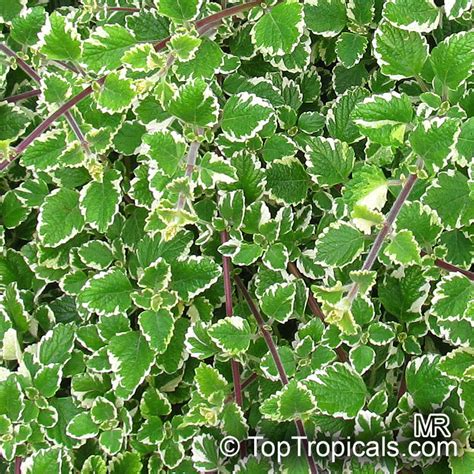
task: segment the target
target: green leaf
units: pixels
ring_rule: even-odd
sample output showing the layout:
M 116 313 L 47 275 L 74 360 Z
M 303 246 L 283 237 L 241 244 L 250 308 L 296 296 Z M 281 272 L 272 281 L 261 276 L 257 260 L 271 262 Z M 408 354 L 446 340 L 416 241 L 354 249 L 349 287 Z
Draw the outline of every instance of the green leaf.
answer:
M 63 16 L 57 12 L 53 12 L 48 18 L 39 35 L 40 41 L 39 40 L 40 52 L 50 59 L 57 60 L 74 61 L 78 60 L 81 55 L 81 39 L 75 27 L 67 17 Z
M 355 87 L 346 91 L 336 99 L 329 109 L 326 116 L 326 126 L 331 137 L 338 139 L 349 144 L 357 141 L 362 138 L 361 134 L 351 118 L 351 114 L 357 104 L 367 97 L 369 94 L 367 90 L 359 87 Z
M 266 251 L 262 261 L 269 269 L 276 271 L 280 270 L 285 271 L 288 264 L 289 258 L 289 254 L 287 248 L 281 243 L 277 242 L 269 246 L 269 247 Z
M 432 50 L 430 58 L 432 67 L 436 77 L 445 86 L 451 89 L 455 89 L 469 77 L 474 67 L 474 31 L 466 31 L 450 35 L 442 41 Z
M 450 20 L 457 18 L 463 15 L 464 12 L 468 11 L 471 6 L 471 0 L 453 0 L 453 1 L 446 3 L 444 7 L 446 15 Z
M 355 33 L 343 32 L 338 38 L 336 44 L 336 52 L 339 60 L 344 67 L 350 68 L 356 65 L 362 58 L 366 50 L 368 43 L 367 37 Z
M 474 218 L 474 209 L 470 195 L 471 192 L 468 178 L 458 171 L 452 170 L 445 172 L 441 172 L 428 188 L 422 198 L 422 203 L 427 205 L 437 213 L 443 223 L 448 229 L 459 228 L 470 223 Z
M 151 349 L 160 355 L 165 352 L 171 340 L 174 329 L 174 320 L 171 314 L 165 310 L 161 309 L 156 312 L 154 311 L 145 311 L 140 314 L 138 318 L 138 322 L 142 333 L 147 341 Z
M 284 323 L 294 315 L 294 311 L 296 296 L 296 291 L 297 289 L 295 283 L 276 283 L 271 286 L 265 291 L 260 299 L 261 303 L 261 308 L 264 313 L 271 318 L 281 323 Z
M 47 247 L 54 247 L 70 240 L 82 230 L 84 226 L 84 220 L 79 209 L 79 195 L 76 191 L 65 188 L 53 190 L 46 198 L 40 209 L 38 220 L 38 235 L 43 245 Z
M 452 274 L 443 277 L 437 285 L 433 295 L 431 311 L 437 318 L 451 320 L 462 319 L 466 318 L 472 321 L 473 317 L 472 313 L 474 296 L 474 287 L 470 280 L 459 274 Z
M 69 423 L 66 429 L 67 434 L 73 438 L 83 440 L 94 438 L 98 435 L 99 431 L 99 427 L 93 421 L 89 412 L 82 412 L 75 416 Z
M 121 60 L 124 53 L 130 48 L 136 44 L 136 40 L 133 34 L 126 28 L 118 24 L 99 26 L 92 34 L 90 38 L 83 42 L 83 47 L 82 64 L 89 70 L 95 73 L 100 74 L 117 69 L 121 64 Z
M 0 141 L 7 141 L 12 142 L 22 135 L 30 122 L 30 119 L 24 110 L 17 106 L 6 102 L 0 102 Z
M 141 463 L 139 454 L 136 452 L 125 452 L 119 454 L 109 462 L 109 467 L 108 473 L 112 474 L 140 474 L 142 467 L 142 463 Z
M 96 97 L 98 107 L 103 112 L 111 114 L 125 111 L 131 106 L 133 99 L 137 96 L 131 79 L 127 79 L 123 74 L 113 72 L 108 74 L 102 87 Z
M 157 5 L 159 13 L 168 17 L 175 21 L 180 23 L 194 19 L 197 15 L 202 5 L 202 0 L 157 0 Z
M 293 157 L 296 153 L 296 144 L 290 138 L 285 135 L 281 134 L 275 134 L 268 138 L 265 142 L 262 152 L 263 159 L 267 162 L 270 162 L 279 159 L 289 157 Z
M 169 112 L 185 122 L 191 124 L 201 127 L 209 127 L 215 125 L 217 122 L 219 111 L 219 107 L 217 99 L 214 94 L 204 81 L 200 79 L 190 81 L 178 88 L 168 105 Z
M 245 141 L 256 136 L 270 121 L 273 117 L 273 108 L 269 102 L 251 93 L 242 92 L 229 98 L 224 107 L 221 125 L 225 137 L 232 141 Z
M 235 183 L 237 179 L 236 169 L 226 160 L 221 156 L 216 153 L 208 152 L 201 159 L 199 165 L 199 174 L 198 181 L 204 188 L 214 188 L 218 184 L 228 184 Z
M 346 6 L 344 0 L 308 0 L 305 4 L 305 17 L 306 25 L 311 32 L 327 37 L 333 37 L 338 35 L 344 28 L 346 24 Z
M 403 142 L 407 124 L 411 122 L 413 115 L 413 111 L 409 97 L 404 94 L 399 94 L 395 92 L 385 94 L 372 96 L 365 99 L 361 103 L 357 104 L 352 114 L 353 121 L 359 128 L 362 133 L 371 140 L 382 145 L 387 145 L 400 146 Z
M 176 292 L 180 298 L 187 302 L 213 285 L 217 280 L 221 273 L 219 266 L 210 257 L 196 256 L 190 256 L 182 260 L 177 260 L 171 263 L 172 279 L 169 287 Z
M 216 70 L 221 66 L 223 59 L 223 53 L 220 47 L 216 42 L 204 37 L 197 46 L 199 46 L 190 59 L 176 65 L 175 73 L 180 79 L 184 80 L 192 78 L 211 79 L 214 75 Z
M 421 260 L 420 253 L 421 250 L 416 241 L 412 232 L 408 230 L 399 230 L 392 238 L 389 244 L 385 248 L 384 252 L 394 264 L 406 266 L 417 264 L 419 264 Z
M 324 414 L 330 415 L 337 418 L 350 419 L 355 418 L 364 405 L 368 394 L 367 389 L 363 380 L 353 369 L 341 363 L 336 363 L 321 370 L 317 370 L 305 380 L 305 384 L 313 395 L 316 403 L 316 408 Z
M 52 364 L 65 364 L 70 358 L 73 350 L 75 337 L 74 329 L 71 325 L 59 324 L 44 335 L 39 344 L 38 353 L 38 362 L 44 366 Z
M 165 64 L 165 59 L 157 54 L 151 44 L 146 43 L 144 44 L 138 44 L 125 52 L 122 58 L 123 63 L 125 64 L 127 68 L 133 71 L 139 71 L 148 72 L 157 69 L 161 69 Z
M 449 457 L 449 464 L 451 468 L 453 474 L 468 474 L 473 472 L 474 468 L 474 450 L 465 449 L 462 456 L 456 457 Z
M 256 262 L 263 254 L 263 250 L 260 245 L 234 239 L 230 239 L 219 247 L 219 252 L 223 255 L 231 258 L 234 265 L 243 266 L 248 266 Z
M 463 379 L 467 371 L 474 366 L 474 351 L 470 348 L 457 348 L 444 356 L 440 359 L 438 368 L 444 376 L 447 376 L 459 380 Z
M 40 368 L 35 375 L 33 382 L 35 388 L 39 390 L 40 394 L 46 398 L 50 398 L 54 396 L 59 389 L 62 380 L 63 374 L 62 366 L 59 364 L 50 364 Z
M 108 350 L 109 358 L 114 376 L 112 383 L 113 389 L 116 395 L 121 398 L 128 400 L 135 392 L 138 387 L 143 381 L 150 371 L 154 361 L 154 354 L 148 345 L 143 335 L 136 331 L 129 331 L 115 336 L 109 341 Z
M 225 378 L 220 374 L 218 370 L 206 364 L 202 363 L 195 369 L 195 379 L 198 393 L 207 400 L 213 403 L 222 403 L 228 391 L 228 384 Z
M 12 229 L 19 226 L 28 216 L 30 212 L 28 208 L 24 206 L 15 193 L 11 191 L 7 191 L 4 196 L 0 206 L 3 223 L 4 227 L 8 229 Z
M 403 30 L 395 27 L 388 23 L 384 23 L 376 30 L 374 40 L 374 54 L 383 74 L 395 80 L 419 76 L 428 57 L 428 45 L 425 38 L 418 32 Z
M 249 347 L 251 341 L 252 335 L 251 329 L 249 323 L 244 319 L 238 316 L 230 316 L 220 320 L 209 329 L 209 334 L 213 342 L 224 352 L 226 356 L 236 356 L 246 352 Z
M 409 140 L 413 150 L 419 157 L 423 159 L 424 165 L 430 174 L 434 174 L 445 167 L 455 152 L 455 144 L 460 130 L 458 120 L 443 117 L 426 120 L 417 125 L 409 137 Z
M 344 222 L 338 222 L 330 225 L 322 232 L 316 241 L 315 246 L 316 253 L 315 260 L 322 265 L 327 267 L 332 266 L 342 267 L 351 263 L 361 254 L 364 248 L 364 237 L 362 233 L 352 226 Z
M 308 172 L 314 181 L 320 186 L 333 186 L 345 182 L 352 171 L 355 159 L 353 149 L 343 142 L 336 139 L 320 137 L 316 137 L 311 142 L 307 149 L 307 153 L 306 164 L 308 168 Z
M 306 197 L 309 185 L 309 178 L 303 166 L 297 158 L 283 158 L 270 163 L 266 170 L 266 188 L 270 198 L 278 203 L 287 204 L 297 204 L 302 202 Z
M 132 287 L 128 278 L 122 270 L 115 268 L 94 275 L 81 289 L 77 298 L 78 303 L 86 310 L 99 315 L 114 315 L 125 314 L 130 307 L 132 302 L 130 295 L 132 291 Z
M 316 407 L 316 403 L 310 390 L 300 382 L 292 380 L 282 389 L 263 402 L 260 408 L 263 415 L 277 420 L 281 422 L 288 421 L 298 420 L 308 415 L 314 411 Z
M 66 136 L 64 132 L 60 130 L 51 130 L 53 131 L 46 132 L 34 140 L 31 146 L 29 146 L 21 156 L 20 160 L 23 166 L 34 171 L 51 171 L 59 167 L 61 163 L 60 159 L 66 145 Z
M 29 8 L 21 13 L 23 14 L 13 18 L 10 32 L 10 36 L 17 42 L 31 47 L 38 42 L 38 35 L 46 21 L 47 15 L 45 9 L 38 5 L 37 7 Z
M 251 31 L 251 39 L 257 50 L 263 54 L 274 56 L 279 56 L 293 52 L 297 46 L 304 30 L 303 6 L 297 3 L 285 1 L 275 6 L 258 20 Z
M 436 212 L 435 212 L 427 206 L 422 204 L 418 201 L 405 203 L 400 212 L 397 218 L 397 229 L 403 229 L 410 230 L 413 234 L 418 244 L 423 247 L 427 247 L 437 240 L 443 229 L 439 218 Z
M 122 195 L 120 185 L 122 178 L 120 172 L 113 170 L 106 170 L 101 181 L 92 181 L 85 186 L 81 191 L 80 196 L 80 209 L 86 223 L 99 232 L 105 233 L 113 221 L 118 211 Z
M 6 2 L 1 2 L 0 7 L 0 23 L 9 23 L 22 12 L 27 4 L 27 0 L 13 0 Z
M 157 163 L 160 169 L 164 171 L 169 176 L 173 176 L 180 162 L 183 158 L 186 150 L 186 143 L 182 136 L 173 131 L 158 131 L 151 134 L 147 134 L 143 135 L 142 140 L 145 146 L 142 145 L 141 152 Z
M 432 410 L 434 406 L 442 404 L 449 396 L 455 385 L 447 378 L 442 375 L 438 367 L 440 356 L 432 354 L 426 354 L 418 358 L 412 360 L 407 364 L 406 373 L 407 392 L 411 395 L 416 406 L 422 410 Z
M 433 1 L 429 0 L 391 0 L 385 3 L 383 13 L 384 18 L 395 26 L 409 31 L 413 31 L 421 33 L 428 33 L 437 28 L 440 17 L 440 12 Z
M 375 360 L 375 351 L 369 346 L 361 345 L 351 349 L 349 356 L 351 364 L 354 368 L 358 374 L 363 375 L 373 364 Z
M 347 4 L 347 16 L 349 20 L 355 24 L 360 27 L 365 28 L 373 21 L 375 10 L 375 0 L 354 0 Z
M 218 444 L 212 436 L 208 434 L 201 434 L 194 437 L 192 445 L 192 460 L 195 468 L 198 472 L 218 470 L 220 463 L 218 448 Z
M 369 341 L 373 344 L 377 346 L 384 346 L 390 343 L 395 337 L 395 333 L 390 325 L 382 322 L 376 322 L 369 325 L 368 332 Z

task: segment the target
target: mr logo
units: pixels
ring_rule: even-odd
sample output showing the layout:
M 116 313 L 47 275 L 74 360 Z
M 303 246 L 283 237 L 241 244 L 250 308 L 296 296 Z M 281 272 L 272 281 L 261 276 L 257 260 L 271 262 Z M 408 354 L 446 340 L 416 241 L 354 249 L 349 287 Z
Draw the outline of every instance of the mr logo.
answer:
M 450 421 L 447 415 L 442 413 L 426 415 L 426 417 L 418 413 L 414 415 L 414 436 L 417 438 L 436 438 L 439 434 L 446 438 L 450 438 L 451 434 L 448 429 Z

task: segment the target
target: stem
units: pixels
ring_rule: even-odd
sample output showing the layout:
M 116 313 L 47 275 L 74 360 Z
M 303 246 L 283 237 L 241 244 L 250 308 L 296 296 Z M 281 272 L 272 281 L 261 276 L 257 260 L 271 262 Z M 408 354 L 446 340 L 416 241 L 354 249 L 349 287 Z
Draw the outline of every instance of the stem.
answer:
M 289 381 L 281 359 L 271 335 L 265 326 L 265 322 L 261 314 L 245 286 L 239 276 L 235 275 L 234 279 L 256 321 L 260 331 L 262 334 L 276 366 L 282 385 L 287 385 Z M 310 454 L 308 447 L 308 440 L 302 420 L 295 420 L 296 428 L 299 436 L 303 438 L 305 453 L 311 474 L 317 474 L 318 470 L 314 461 Z
M 390 232 L 395 221 L 403 205 L 406 201 L 417 180 L 417 174 L 410 174 L 401 191 L 395 201 L 379 233 L 376 238 L 372 247 L 362 267 L 362 270 L 370 271 L 373 266 L 382 247 L 384 240 Z M 354 283 L 351 287 L 347 297 L 349 302 L 352 303 L 358 294 L 359 286 L 358 284 Z
M 14 473 L 17 474 L 21 474 L 21 470 L 22 458 L 20 457 L 16 457 L 15 460 L 14 469 Z
M 7 56 L 15 59 L 19 67 L 31 78 L 38 83 L 40 83 L 40 77 L 34 69 L 30 66 L 5 44 L 1 42 L 0 46 L 0 50 Z
M 4 44 L 0 44 L 0 50 L 4 52 L 8 56 L 14 58 L 21 69 L 32 79 L 39 84 L 40 84 L 41 79 L 38 73 L 15 53 L 14 51 Z M 69 110 L 65 110 L 64 114 L 73 131 L 80 142 L 86 153 L 86 154 L 90 155 L 91 151 L 89 146 L 79 126 Z M 17 156 L 20 153 L 17 146 L 15 151 Z
M 232 288 L 231 277 L 231 263 L 229 257 L 223 256 L 223 275 L 225 299 L 226 316 L 229 317 L 233 316 Z M 242 389 L 240 375 L 240 366 L 239 362 L 235 360 L 231 360 L 231 364 L 233 383 L 235 396 L 235 400 L 238 406 L 242 408 L 243 406 L 243 402 Z M 240 455 L 243 460 L 247 455 L 247 451 L 245 443 L 241 441 L 240 448 Z M 221 231 L 221 241 L 223 244 L 227 242 L 229 238 L 227 231 Z
M 190 179 L 194 170 L 199 150 L 201 145 L 200 141 L 195 140 L 191 144 L 188 153 L 187 158 L 187 162 L 185 174 L 186 178 Z M 177 204 L 176 209 L 179 210 L 183 209 L 186 201 L 186 195 L 182 191 L 179 195 Z M 200 135 L 204 132 L 199 128 L 197 134 Z
M 457 266 L 440 259 L 435 259 L 434 264 L 440 268 L 449 272 L 455 272 L 463 274 L 465 276 L 472 281 L 474 281 L 474 272 L 457 267 Z M 429 254 L 427 252 L 422 250 L 421 253 L 422 257 Z
M 256 373 L 252 373 L 249 377 L 242 381 L 241 385 L 241 389 L 242 391 L 252 384 L 257 380 L 258 376 Z M 235 398 L 236 398 L 236 394 L 237 393 L 233 392 L 225 399 L 225 403 L 229 403 L 231 401 Z
M 139 8 L 129 7 L 107 7 L 106 10 L 110 12 L 120 12 L 118 11 L 125 12 L 130 12 L 134 13 L 135 12 L 139 12 L 140 10 Z
M 429 91 L 429 87 L 427 85 L 419 75 L 415 75 L 415 79 L 417 83 L 420 87 L 423 92 L 427 92 Z
M 310 288 L 309 290 L 308 295 L 308 306 L 313 314 L 324 322 L 325 322 L 325 316 L 320 306 L 316 300 Z M 296 265 L 292 261 L 288 265 L 289 271 L 297 278 L 304 280 L 303 275 L 299 271 Z M 346 362 L 348 358 L 346 351 L 341 347 L 336 347 L 335 351 L 338 356 L 339 361 Z
M 62 105 L 59 109 L 54 112 L 32 131 L 16 149 L 16 154 L 10 159 L 12 160 L 20 154 L 39 136 L 46 130 L 60 117 L 82 100 L 94 92 L 90 84 L 85 89 Z M 250 9 L 262 3 L 264 0 L 252 0 L 252 1 L 239 5 L 234 6 L 221 11 L 196 22 L 195 25 L 200 31 L 204 30 L 204 32 L 213 27 L 215 23 L 227 17 L 232 16 Z M 170 40 L 170 36 L 155 44 L 154 47 L 155 51 L 159 51 L 165 48 Z M 96 81 L 99 86 L 104 83 L 107 76 L 103 76 Z M 0 171 L 4 169 L 10 162 L 2 162 L 0 165 Z
M 14 103 L 22 101 L 30 98 L 39 96 L 41 94 L 41 90 L 39 89 L 35 89 L 28 91 L 8 97 L 4 100 L 9 103 Z

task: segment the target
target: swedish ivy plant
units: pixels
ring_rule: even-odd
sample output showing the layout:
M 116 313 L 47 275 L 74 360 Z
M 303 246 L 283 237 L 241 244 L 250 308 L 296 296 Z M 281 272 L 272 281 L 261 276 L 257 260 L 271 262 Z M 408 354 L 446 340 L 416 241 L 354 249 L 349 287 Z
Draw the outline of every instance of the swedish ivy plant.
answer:
M 300 473 L 473 474 L 474 368 L 473 256 L 474 54 L 472 0 L 287 0 L 283 1 L 151 0 L 83 0 L 71 6 L 37 0 L 0 0 L 0 192 L 0 448 L 2 472 L 44 474 L 67 473 Z M 253 453 L 245 439 L 257 435 L 276 442 L 298 436 L 312 440 L 398 441 L 399 456 L 329 458 L 313 454 L 307 441 L 302 452 L 279 459 Z M 405 446 L 412 437 L 414 414 L 445 413 L 458 455 L 409 456 Z M 240 452 L 228 457 L 218 449 L 224 435 L 240 441 Z

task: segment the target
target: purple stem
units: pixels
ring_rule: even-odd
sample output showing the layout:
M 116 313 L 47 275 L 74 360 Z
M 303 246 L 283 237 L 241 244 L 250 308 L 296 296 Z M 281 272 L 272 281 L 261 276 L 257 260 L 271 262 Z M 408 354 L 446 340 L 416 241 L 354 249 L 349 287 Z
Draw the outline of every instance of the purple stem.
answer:
M 474 272 L 467 270 L 463 269 L 443 260 L 439 259 L 435 259 L 434 264 L 440 268 L 449 272 L 456 272 L 462 274 L 472 281 L 474 281 Z M 428 255 L 427 252 L 426 252 L 422 250 L 421 252 L 421 256 Z
M 287 385 L 289 381 L 281 359 L 271 335 L 265 326 L 265 322 L 260 312 L 239 276 L 235 275 L 234 279 L 256 321 L 260 331 L 262 334 L 276 366 L 282 385 Z M 312 474 L 317 474 L 318 470 L 314 461 L 309 452 L 308 445 L 308 440 L 302 420 L 295 420 L 296 428 L 299 436 L 303 438 L 304 447 L 307 460 L 310 470 Z
M 417 174 L 410 174 L 401 191 L 395 201 L 379 233 L 376 238 L 372 247 L 362 267 L 362 270 L 370 271 L 373 266 L 382 247 L 384 240 L 390 232 L 395 221 L 403 205 L 406 201 L 417 180 Z M 354 283 L 350 289 L 347 297 L 350 303 L 352 303 L 358 294 L 359 286 L 358 284 Z
M 4 52 L 8 56 L 14 58 L 21 69 L 32 79 L 39 84 L 40 84 L 41 79 L 38 73 L 15 53 L 14 51 L 4 44 L 0 44 L 0 50 Z M 89 146 L 79 126 L 69 110 L 66 110 L 64 114 L 73 131 L 80 142 L 82 146 L 88 155 L 90 155 L 91 151 Z M 22 152 L 18 151 L 19 147 L 17 147 L 15 151 L 16 155 Z
M 17 474 L 21 474 L 21 470 L 22 458 L 20 457 L 16 457 L 15 460 L 14 469 L 14 473 Z
M 231 279 L 231 263 L 229 257 L 223 256 L 223 275 L 225 299 L 226 316 L 229 317 L 233 316 L 232 286 Z M 243 406 L 243 399 L 240 372 L 240 366 L 239 362 L 235 360 L 231 360 L 231 366 L 234 390 L 236 404 L 242 408 Z M 247 450 L 244 442 L 242 442 L 240 446 L 240 455 L 243 460 L 247 455 Z M 222 244 L 226 243 L 229 238 L 227 231 L 225 230 L 221 232 L 221 240 Z
M 9 103 L 16 103 L 30 98 L 39 96 L 41 93 L 40 89 L 35 89 L 28 91 L 5 98 L 4 100 Z

